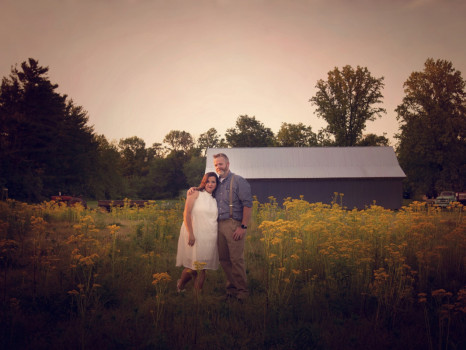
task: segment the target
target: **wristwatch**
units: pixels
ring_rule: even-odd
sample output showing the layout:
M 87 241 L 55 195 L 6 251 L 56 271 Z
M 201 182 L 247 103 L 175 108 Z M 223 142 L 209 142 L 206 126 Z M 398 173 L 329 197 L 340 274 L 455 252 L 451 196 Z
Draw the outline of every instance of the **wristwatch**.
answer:
M 243 229 L 247 229 L 247 226 L 243 224 L 241 224 L 241 228 Z

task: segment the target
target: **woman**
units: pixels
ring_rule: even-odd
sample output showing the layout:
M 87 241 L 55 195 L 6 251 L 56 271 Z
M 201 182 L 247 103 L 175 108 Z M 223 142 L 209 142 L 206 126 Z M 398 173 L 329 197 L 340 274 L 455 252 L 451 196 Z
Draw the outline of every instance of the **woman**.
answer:
M 207 269 L 216 270 L 219 264 L 217 245 L 217 218 L 218 214 L 217 203 L 214 197 L 218 181 L 217 175 L 213 171 L 205 174 L 198 188 L 198 191 L 192 191 L 192 193 L 187 195 L 184 212 L 184 220 L 180 232 L 176 262 L 176 266 L 184 266 L 181 277 L 177 282 L 177 291 L 184 291 L 186 284 L 192 279 L 194 279 L 194 288 L 199 291 L 202 289 L 205 279 Z

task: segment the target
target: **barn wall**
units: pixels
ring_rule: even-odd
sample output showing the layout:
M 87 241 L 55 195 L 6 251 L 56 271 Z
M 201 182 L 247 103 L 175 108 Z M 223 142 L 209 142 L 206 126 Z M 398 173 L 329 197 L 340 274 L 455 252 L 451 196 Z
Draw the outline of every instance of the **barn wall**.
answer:
M 330 204 L 334 196 L 334 192 L 343 193 L 343 205 L 349 209 L 357 208 L 362 209 L 372 204 L 375 200 L 376 204 L 389 209 L 399 209 L 402 205 L 402 179 L 372 178 L 374 179 L 278 179 L 274 180 L 268 179 L 247 179 L 251 186 L 252 194 L 256 196 L 261 203 L 268 202 L 268 197 L 272 196 L 276 198 L 279 204 L 283 204 L 283 199 L 288 197 L 295 198 L 299 198 L 302 194 L 307 202 L 319 202 Z

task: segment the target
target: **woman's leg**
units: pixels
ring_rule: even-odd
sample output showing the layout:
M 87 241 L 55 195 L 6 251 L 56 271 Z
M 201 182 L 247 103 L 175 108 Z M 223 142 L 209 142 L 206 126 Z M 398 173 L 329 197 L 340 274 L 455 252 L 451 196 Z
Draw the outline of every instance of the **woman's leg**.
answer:
M 196 290 L 201 291 L 203 287 L 204 282 L 206 277 L 206 270 L 204 269 L 200 271 L 199 270 L 198 274 L 197 278 L 196 278 L 194 286 Z
M 197 272 L 188 268 L 185 268 L 182 272 L 181 277 L 177 282 L 177 287 L 179 291 L 183 290 L 184 289 L 186 284 L 193 278 L 196 280 L 197 274 Z

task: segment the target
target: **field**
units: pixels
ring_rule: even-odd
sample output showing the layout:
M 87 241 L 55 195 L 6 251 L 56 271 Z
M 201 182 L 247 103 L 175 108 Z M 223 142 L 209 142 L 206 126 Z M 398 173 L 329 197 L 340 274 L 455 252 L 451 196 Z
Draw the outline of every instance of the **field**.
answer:
M 225 280 L 221 269 L 208 273 L 203 293 L 195 293 L 191 283 L 185 293 L 176 293 L 176 283 L 182 269 L 175 266 L 176 249 L 184 202 L 151 202 L 144 208 L 116 208 L 109 213 L 95 209 L 61 206 L 53 202 L 31 205 L 10 200 L 0 204 L 0 348 L 5 349 L 426 349 L 466 349 L 466 222 L 462 205 L 457 205 L 441 210 L 415 202 L 395 212 L 375 205 L 363 210 L 348 210 L 342 207 L 342 195 L 336 194 L 333 205 L 307 202 L 301 199 L 288 199 L 281 207 L 272 197 L 268 203 L 254 203 L 253 216 L 246 242 L 247 273 L 251 296 L 244 303 L 226 302 L 223 297 Z

